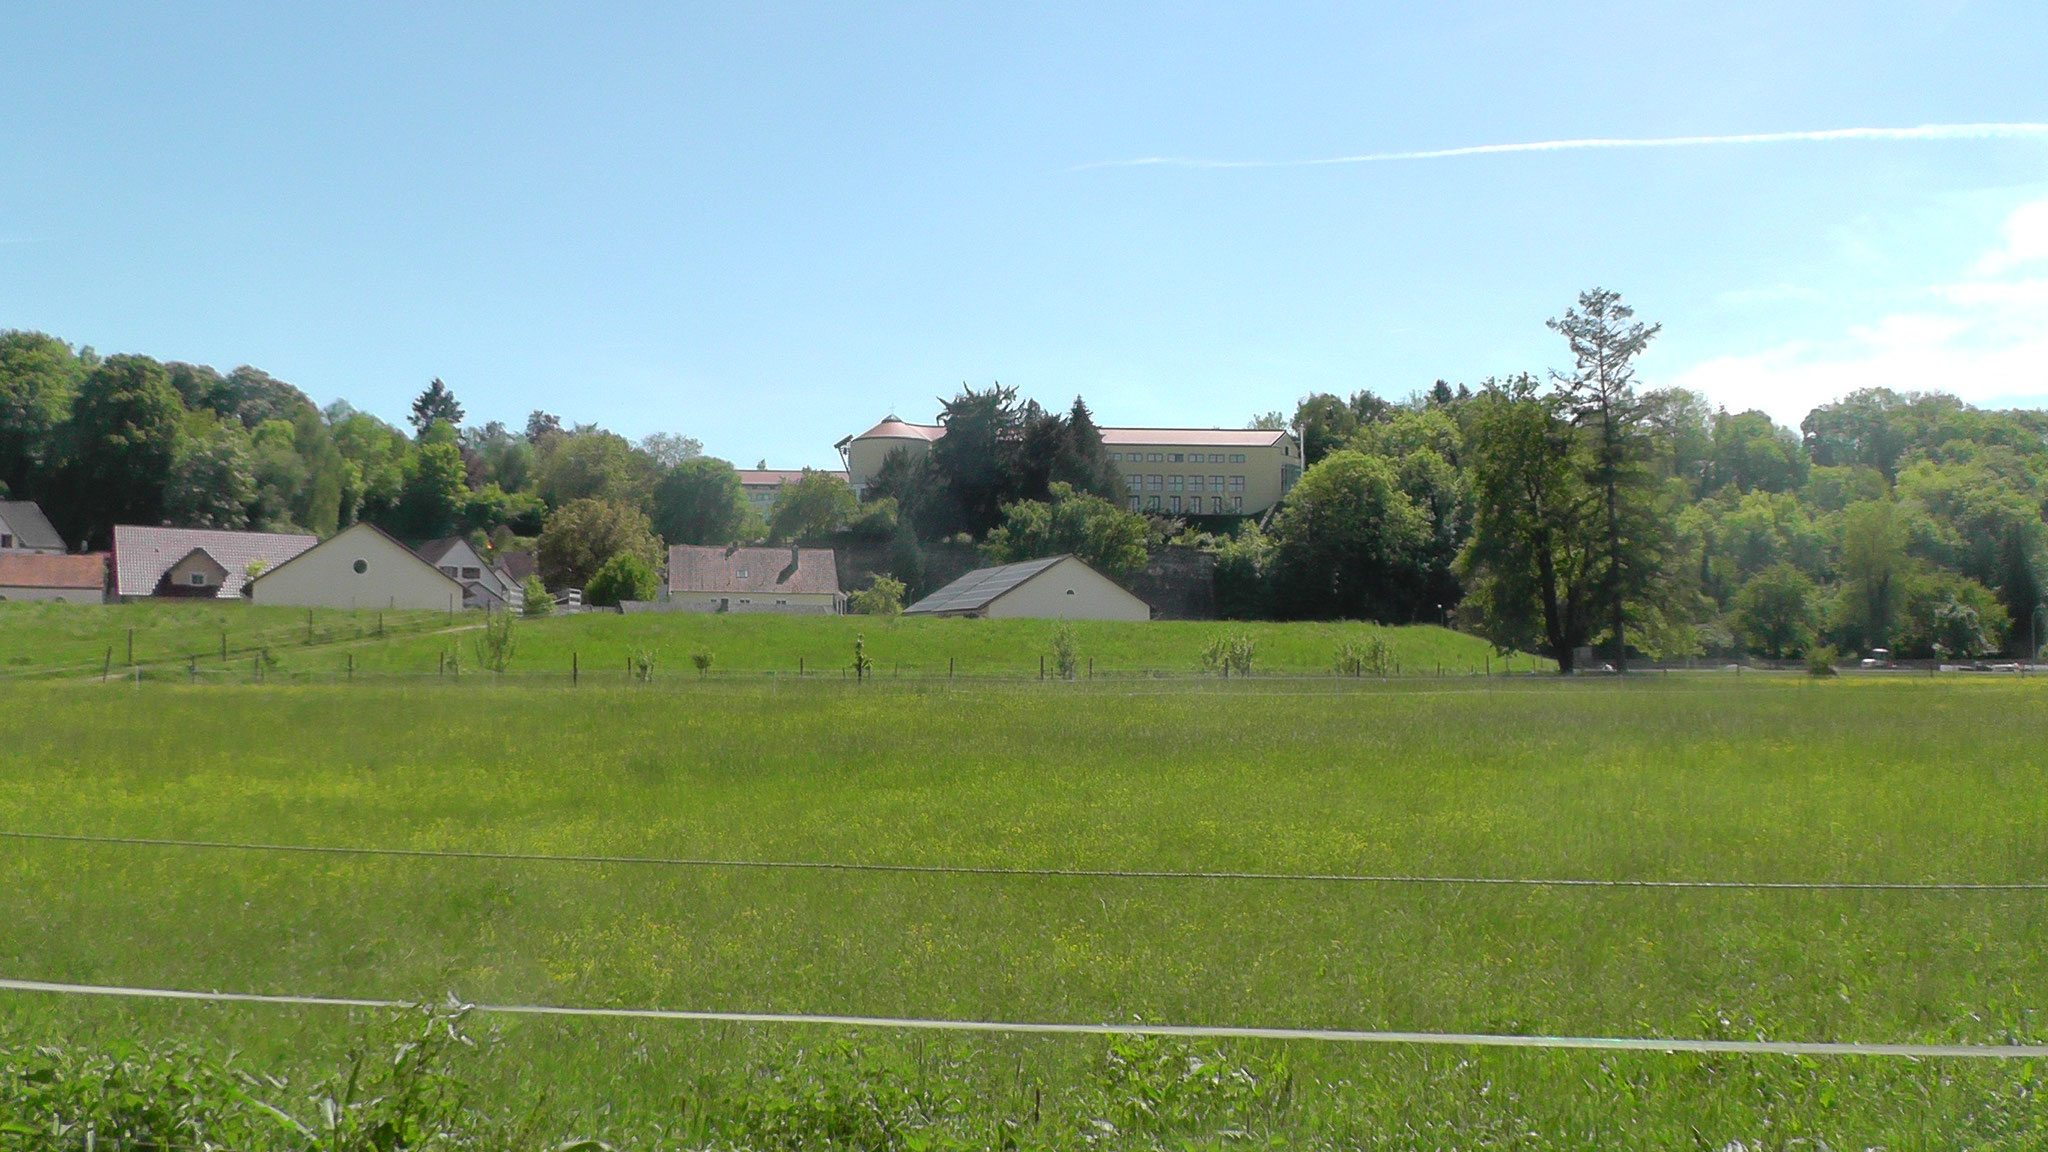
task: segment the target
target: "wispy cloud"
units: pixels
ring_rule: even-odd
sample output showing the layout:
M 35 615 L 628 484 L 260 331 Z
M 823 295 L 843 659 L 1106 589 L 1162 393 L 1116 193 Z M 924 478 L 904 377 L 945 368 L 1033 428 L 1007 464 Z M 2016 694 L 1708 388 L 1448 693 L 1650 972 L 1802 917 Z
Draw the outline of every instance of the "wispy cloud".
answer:
M 1719 356 L 1684 369 L 1670 382 L 1702 393 L 1731 409 L 1758 408 L 1795 427 L 1809 409 L 1863 387 L 1882 386 L 1901 391 L 1943 390 L 1974 403 L 2043 403 L 2048 396 L 2048 228 L 2048 197 L 2021 205 L 2006 218 L 2003 242 L 1980 256 L 1961 280 L 1915 289 L 1867 322 L 1840 332 L 1757 351 Z
M 1226 160 L 1159 156 L 1078 164 L 1074 170 L 1101 168 L 1159 166 L 1204 169 L 1313 167 L 1443 159 L 1487 155 L 1592 150 L 1678 148 L 1711 146 L 1853 141 L 1948 141 L 2004 139 L 2048 139 L 2048 123 L 1933 124 L 1902 128 L 1849 128 L 1785 132 L 1646 138 L 1585 138 L 1468 146 L 1430 150 L 1387 152 L 1295 160 Z

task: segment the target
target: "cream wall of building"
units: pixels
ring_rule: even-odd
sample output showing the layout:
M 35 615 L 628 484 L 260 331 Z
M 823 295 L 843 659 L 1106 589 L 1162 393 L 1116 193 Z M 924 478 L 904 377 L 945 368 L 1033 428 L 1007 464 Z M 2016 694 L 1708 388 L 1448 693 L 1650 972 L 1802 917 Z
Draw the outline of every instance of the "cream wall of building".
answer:
M 451 611 L 462 606 L 463 590 L 459 582 L 446 576 L 400 544 L 365 524 L 359 523 L 256 579 L 250 587 L 253 604 L 372 609 L 422 609 Z
M 65 587 L 10 587 L 0 586 L 0 601 L 24 601 L 57 602 L 80 604 L 96 604 L 104 602 L 106 598 L 102 590 Z
M 857 494 L 864 494 L 867 485 L 880 470 L 890 453 L 903 448 L 914 460 L 930 454 L 932 445 L 929 440 L 918 437 L 875 437 L 854 439 L 847 444 L 846 460 L 849 479 Z
M 670 610 L 739 613 L 836 614 L 841 611 L 843 596 L 827 593 L 727 593 L 719 594 L 684 592 L 672 594 L 668 606 Z
M 1301 457 L 1290 433 L 1268 446 L 1195 444 L 1105 444 L 1122 479 L 1125 508 L 1143 512 L 1257 515 L 1276 505 L 1301 475 Z M 1190 505 L 1196 497 L 1202 501 L 1199 510 Z
M 200 551 L 187 555 L 167 572 L 169 587 L 201 591 L 217 595 L 227 574 L 227 569 L 205 552 Z M 194 577 L 202 578 L 195 582 Z
M 1145 621 L 1152 618 L 1148 604 L 1081 561 L 1068 557 L 990 602 L 985 613 L 990 618 L 1028 618 Z

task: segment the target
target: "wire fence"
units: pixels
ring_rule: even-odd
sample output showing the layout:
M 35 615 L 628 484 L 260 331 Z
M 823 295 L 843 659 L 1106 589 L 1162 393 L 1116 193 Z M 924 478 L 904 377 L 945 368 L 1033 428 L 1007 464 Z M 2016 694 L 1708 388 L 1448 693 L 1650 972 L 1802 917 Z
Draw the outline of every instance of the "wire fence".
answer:
M 508 1015 L 1024 1035 L 1131 1036 L 1223 1040 L 1316 1041 L 1325 1043 L 1808 1057 L 1879 1057 L 1917 1059 L 2032 1059 L 2048 1056 L 2048 1044 L 1944 1044 L 1883 1042 L 1743 1040 L 1666 1037 L 1606 1037 L 1251 1026 L 999 1021 L 937 1018 L 516 1004 L 467 1004 L 472 1012 Z M 0 979 L 0 990 L 37 994 L 270 1006 L 392 1010 L 414 1007 L 414 1002 L 394 999 L 209 991 Z
M 964 865 L 772 860 L 594 854 L 560 854 L 483 850 L 288 844 L 113 836 L 0 829 L 0 839 L 102 846 L 338 856 L 512 862 L 594 866 L 646 866 L 700 869 L 888 873 L 975 877 L 1149 881 L 1203 881 L 1402 886 L 1592 889 L 1900 892 L 1912 893 L 2048 892 L 2048 881 L 1797 881 L 1487 877 L 1465 876 L 1250 871 L 1041 868 Z

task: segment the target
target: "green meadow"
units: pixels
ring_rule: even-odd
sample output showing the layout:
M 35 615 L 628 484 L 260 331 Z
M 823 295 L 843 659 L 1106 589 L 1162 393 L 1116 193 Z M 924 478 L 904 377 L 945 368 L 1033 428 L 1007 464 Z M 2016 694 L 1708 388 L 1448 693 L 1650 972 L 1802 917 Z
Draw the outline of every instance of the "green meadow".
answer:
M 438 612 L 362 611 L 260 607 L 238 602 L 215 603 L 164 600 L 115 605 L 87 605 L 0 601 L 0 678 L 86 673 L 132 666 L 185 669 L 196 657 L 207 669 L 244 668 L 249 657 L 309 646 L 339 649 L 468 624 L 468 620 Z
M 12 682 L 0 689 L 0 830 L 249 842 L 819 862 L 1538 878 L 2004 882 L 2048 877 L 2048 692 L 2031 681 L 1664 677 L 1598 682 L 1481 679 L 1103 680 L 1097 683 L 675 678 L 628 686 L 475 677 L 326 684 Z M 1045 1021 L 1113 1021 L 1545 1034 L 1987 1043 L 2041 1042 L 2048 999 L 2048 892 L 1503 888 L 1279 881 L 960 875 L 315 855 L 0 839 L 0 976 L 54 981 L 409 999 Z M 911 1034 L 788 1026 L 477 1017 L 453 1066 L 504 1144 L 542 1148 L 576 1136 L 637 1148 L 754 1147 L 2033 1148 L 2048 1138 L 2032 1062 L 1743 1057 Z M 0 1046 L 13 1053 L 181 1043 L 264 1077 L 265 1092 L 304 1114 L 309 1086 L 394 1026 L 378 1011 L 122 1002 L 0 992 Z M 781 621 L 664 617 L 730 639 Z M 631 617 L 553 623 L 579 647 Z

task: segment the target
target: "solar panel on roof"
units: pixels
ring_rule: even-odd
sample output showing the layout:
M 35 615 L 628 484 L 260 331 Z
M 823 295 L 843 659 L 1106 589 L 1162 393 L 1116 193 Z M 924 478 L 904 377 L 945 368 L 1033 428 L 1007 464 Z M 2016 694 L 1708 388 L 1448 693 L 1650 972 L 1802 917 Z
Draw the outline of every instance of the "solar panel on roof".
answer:
M 1055 556 L 971 571 L 903 610 L 908 614 L 929 614 L 980 610 L 997 598 L 1062 560 L 1065 556 Z

